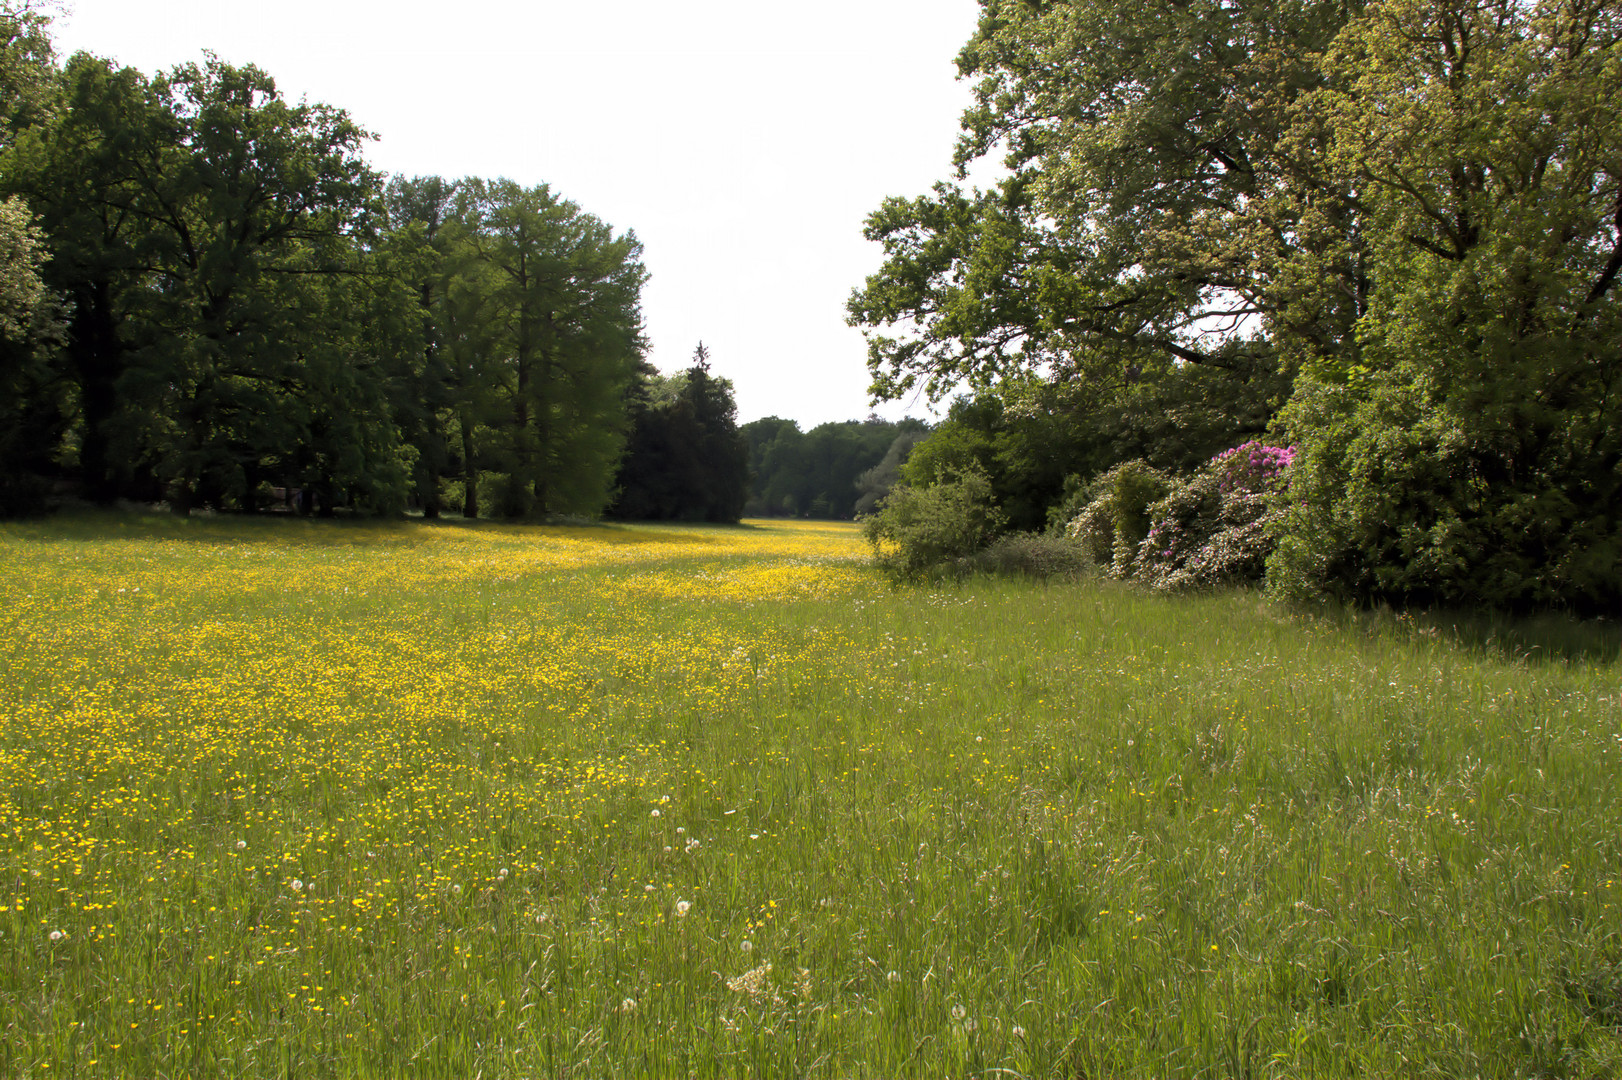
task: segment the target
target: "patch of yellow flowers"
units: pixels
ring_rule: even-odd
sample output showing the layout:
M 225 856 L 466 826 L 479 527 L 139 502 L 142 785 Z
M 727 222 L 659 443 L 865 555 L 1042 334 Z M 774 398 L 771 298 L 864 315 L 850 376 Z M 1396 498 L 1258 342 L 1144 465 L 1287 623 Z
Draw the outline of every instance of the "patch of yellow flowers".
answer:
M 0 530 L 0 606 L 8 624 L 0 658 L 0 903 L 24 924 L 63 926 L 72 940 L 109 940 L 123 932 L 115 913 L 133 903 L 171 909 L 198 879 L 225 873 L 247 893 L 287 907 L 289 880 L 300 880 L 299 909 L 345 933 L 451 897 L 450 886 L 489 887 L 499 871 L 573 875 L 586 819 L 608 803 L 662 787 L 672 767 L 657 732 L 626 742 L 624 716 L 653 709 L 698 714 L 734 705 L 784 656 L 799 664 L 837 655 L 846 643 L 810 625 L 766 634 L 743 614 L 755 604 L 839 598 L 874 584 L 854 528 L 830 524 L 758 523 L 740 528 L 680 527 L 517 528 L 479 525 L 199 522 L 150 525 L 127 536 L 103 526 L 90 539 L 65 544 L 44 526 Z M 373 852 L 410 849 L 411 883 L 343 880 Z M 489 839 L 514 820 L 527 823 L 520 840 L 501 849 Z M 295 918 L 267 948 L 294 948 L 302 933 Z

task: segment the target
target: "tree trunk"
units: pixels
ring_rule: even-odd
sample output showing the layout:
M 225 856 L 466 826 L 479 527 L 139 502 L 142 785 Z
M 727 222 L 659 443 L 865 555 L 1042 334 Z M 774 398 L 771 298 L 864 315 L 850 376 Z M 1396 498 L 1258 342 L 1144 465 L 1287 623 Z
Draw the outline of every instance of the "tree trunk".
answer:
M 244 490 L 241 507 L 244 513 L 251 514 L 257 514 L 260 509 L 258 488 L 264 477 L 258 459 L 250 459 L 243 462 Z
M 79 454 L 81 476 L 89 499 L 100 504 L 110 503 L 119 493 L 119 484 L 112 475 L 107 429 L 118 405 L 117 380 L 123 369 L 122 350 L 117 338 L 116 323 L 112 313 L 111 288 L 107 282 L 95 282 L 75 291 L 75 313 L 69 327 L 67 349 L 68 358 L 79 384 L 83 431 Z
M 463 451 L 464 493 L 462 512 L 464 518 L 474 519 L 479 516 L 477 468 L 475 460 L 471 416 L 464 410 L 461 420 Z

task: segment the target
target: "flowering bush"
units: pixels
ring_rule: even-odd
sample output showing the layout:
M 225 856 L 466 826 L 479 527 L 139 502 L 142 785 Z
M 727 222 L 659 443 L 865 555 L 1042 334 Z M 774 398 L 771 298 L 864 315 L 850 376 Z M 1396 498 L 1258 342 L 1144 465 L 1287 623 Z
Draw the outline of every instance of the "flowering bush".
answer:
M 1270 508 L 1272 496 L 1287 489 L 1295 454 L 1294 447 L 1275 447 L 1252 441 L 1220 453 L 1192 477 L 1178 485 L 1150 509 L 1151 525 L 1137 558 L 1138 577 L 1153 588 L 1165 591 L 1261 580 L 1272 544 L 1267 528 L 1279 511 Z
M 1289 486 L 1286 476 L 1296 457 L 1296 448 L 1268 446 L 1254 440 L 1220 453 L 1214 457 L 1208 467 L 1216 470 L 1221 477 L 1221 491 L 1226 492 L 1239 487 L 1260 493 Z
M 1146 529 L 1132 551 L 1123 554 L 1118 543 L 1112 562 L 1117 576 L 1136 578 L 1156 589 L 1166 591 L 1261 579 L 1272 544 L 1267 528 L 1279 511 L 1270 508 L 1274 495 L 1287 490 L 1295 455 L 1294 447 L 1275 447 L 1252 441 L 1218 454 L 1190 478 L 1169 483 L 1163 495 L 1143 510 Z M 1097 536 L 1098 499 L 1071 524 L 1071 536 Z
M 1091 485 L 1092 499 L 1066 528 L 1066 535 L 1079 543 L 1094 563 L 1117 577 L 1130 577 L 1134 571 L 1136 555 L 1150 528 L 1149 509 L 1173 487 L 1173 479 L 1139 459 L 1121 464 L 1100 475 Z

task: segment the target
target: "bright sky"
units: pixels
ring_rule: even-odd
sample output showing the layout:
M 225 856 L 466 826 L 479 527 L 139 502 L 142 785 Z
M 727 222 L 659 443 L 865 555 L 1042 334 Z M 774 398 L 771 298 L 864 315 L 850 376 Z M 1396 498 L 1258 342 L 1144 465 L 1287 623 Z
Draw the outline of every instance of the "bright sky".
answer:
M 955 56 L 976 26 L 977 0 L 822 0 L 813 4 L 754 0 L 462 0 L 458 3 L 386 0 L 68 0 L 54 27 L 59 52 L 91 51 L 152 74 L 212 51 L 230 63 L 253 63 L 273 75 L 284 95 L 340 106 L 378 137 L 367 155 L 376 169 L 406 175 L 509 177 L 526 185 L 544 183 L 619 230 L 634 229 L 645 248 L 644 313 L 653 362 L 668 373 L 685 367 L 701 338 L 710 350 L 713 370 L 735 381 L 741 421 L 776 414 L 809 426 L 867 414 L 865 348 L 861 333 L 843 324 L 846 297 L 882 262 L 880 249 L 861 238 L 862 219 L 887 195 L 916 196 L 950 174 L 950 153 L 971 86 L 955 81 Z M 921 401 L 880 407 L 885 416 L 927 415 Z

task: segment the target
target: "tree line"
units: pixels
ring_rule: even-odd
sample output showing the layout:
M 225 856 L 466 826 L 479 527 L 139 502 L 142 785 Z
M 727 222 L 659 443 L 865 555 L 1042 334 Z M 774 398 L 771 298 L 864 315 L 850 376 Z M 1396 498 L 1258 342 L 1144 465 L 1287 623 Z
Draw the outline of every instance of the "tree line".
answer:
M 84 53 L 58 63 L 43 12 L 28 3 L 0 9 L 0 503 L 0 513 L 35 512 L 64 487 L 99 503 L 122 499 L 254 511 L 277 497 L 319 514 L 345 507 L 484 515 L 599 514 L 613 502 L 632 433 L 687 399 L 678 393 L 659 403 L 659 376 L 645 363 L 639 295 L 647 276 L 636 234 L 615 229 L 548 188 L 505 180 L 384 177 L 364 161 L 366 134 L 340 108 L 285 101 L 268 74 L 211 58 L 151 76 Z M 711 379 L 697 427 L 738 443 L 729 383 Z M 743 480 L 730 480 L 736 491 L 699 514 L 735 521 Z M 659 452 L 691 456 L 695 446 L 684 434 Z
M 968 395 L 915 458 L 917 488 L 973 475 L 987 484 L 1005 527 L 1040 528 L 1046 516 L 1128 506 L 1117 540 L 1142 545 L 1154 513 L 1122 492 L 1155 490 L 1164 527 L 1225 514 L 1215 503 L 1195 513 L 1191 491 L 1226 492 L 1239 480 L 1228 448 L 1270 442 L 1292 464 L 1272 484 L 1265 514 L 1266 557 L 1239 559 L 1285 596 L 1615 611 L 1622 602 L 1622 343 L 1622 4 L 1615 0 L 1293 0 L 1256 5 L 1214 0 L 983 2 L 981 22 L 958 62 L 978 87 L 956 152 L 960 178 L 920 197 L 887 199 L 866 223 L 887 261 L 850 299 L 850 321 L 867 329 L 876 397 Z M 967 187 L 963 170 L 986 157 L 1007 166 L 989 189 Z M 1222 477 L 1180 489 L 1178 477 L 1227 469 Z
M 748 445 L 750 485 L 745 511 L 749 516 L 848 519 L 871 513 L 900 477 L 905 460 L 930 429 L 925 422 L 910 418 L 894 423 L 870 415 L 866 420 L 823 423 L 803 432 L 796 421 L 771 416 L 745 424 L 741 431 Z

